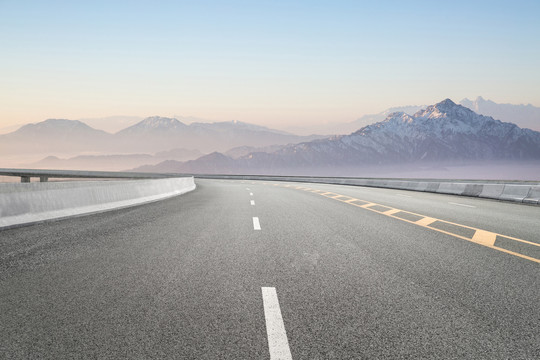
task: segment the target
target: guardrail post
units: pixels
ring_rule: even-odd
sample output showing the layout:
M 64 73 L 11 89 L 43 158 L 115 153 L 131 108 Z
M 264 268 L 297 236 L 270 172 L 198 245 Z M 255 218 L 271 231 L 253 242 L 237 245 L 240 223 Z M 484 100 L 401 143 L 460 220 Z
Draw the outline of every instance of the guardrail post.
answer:
M 48 181 L 48 177 L 46 176 L 40 176 L 40 182 L 46 182 Z
M 21 183 L 30 183 L 30 176 L 21 176 Z

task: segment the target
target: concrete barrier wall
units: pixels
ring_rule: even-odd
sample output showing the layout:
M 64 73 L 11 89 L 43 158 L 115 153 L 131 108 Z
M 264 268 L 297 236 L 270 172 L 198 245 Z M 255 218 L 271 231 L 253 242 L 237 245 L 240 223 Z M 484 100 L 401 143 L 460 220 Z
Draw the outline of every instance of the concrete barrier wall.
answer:
M 195 175 L 196 177 L 207 178 L 277 181 L 335 184 L 386 188 L 416 191 L 431 192 L 473 197 L 478 197 L 540 205 L 540 183 L 534 182 L 529 182 L 525 184 L 507 183 L 499 181 L 475 181 L 471 182 L 455 180 L 424 180 L 357 178 L 330 178 L 326 177 L 278 176 L 244 175 Z
M 523 200 L 524 204 L 525 203 L 540 205 L 540 185 L 538 186 L 531 186 L 527 195 Z
M 195 189 L 194 177 L 160 179 L 109 181 L 84 181 L 33 183 L 10 183 L 0 184 L 0 229 L 47 220 L 111 210 L 159 200 L 182 194 Z

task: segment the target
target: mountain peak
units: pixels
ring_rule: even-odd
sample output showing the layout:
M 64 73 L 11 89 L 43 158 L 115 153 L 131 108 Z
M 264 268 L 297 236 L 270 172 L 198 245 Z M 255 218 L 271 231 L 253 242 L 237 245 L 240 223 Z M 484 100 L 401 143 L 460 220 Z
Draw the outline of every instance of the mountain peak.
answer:
M 188 126 L 174 118 L 170 118 L 157 116 L 153 116 L 144 119 L 136 124 L 122 130 L 117 134 L 141 133 L 145 133 L 149 131 L 156 131 L 163 132 L 165 131 L 182 129 Z
M 413 116 L 415 117 L 432 119 L 441 118 L 470 118 L 476 115 L 472 110 L 461 105 L 454 103 L 451 99 L 446 99 L 436 104 L 429 106 L 425 109 L 418 112 Z
M 54 132 L 61 131 L 59 132 L 74 131 L 90 131 L 104 133 L 103 131 L 94 129 L 83 122 L 77 120 L 59 119 L 48 119 L 41 122 L 29 124 L 25 125 L 18 129 L 15 133 L 25 133 L 45 131 L 48 132 Z
M 440 109 L 446 109 L 454 107 L 458 105 L 452 101 L 452 100 L 448 98 L 434 105 L 436 107 Z
M 487 101 L 481 96 L 478 96 L 475 101 L 476 103 L 485 102 Z
M 82 122 L 77 120 L 59 119 L 55 119 L 51 118 L 35 124 L 28 124 L 31 125 L 35 125 L 45 127 L 87 127 L 89 126 Z
M 145 119 L 135 125 L 139 126 L 155 128 L 172 128 L 184 126 L 186 125 L 174 118 L 170 118 L 157 116 L 152 116 Z

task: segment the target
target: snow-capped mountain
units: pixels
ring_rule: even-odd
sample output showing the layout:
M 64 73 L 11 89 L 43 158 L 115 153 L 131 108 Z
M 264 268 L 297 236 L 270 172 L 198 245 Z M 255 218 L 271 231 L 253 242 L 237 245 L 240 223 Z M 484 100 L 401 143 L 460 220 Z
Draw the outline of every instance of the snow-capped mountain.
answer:
M 234 161 L 234 167 L 245 173 L 284 173 L 288 170 L 311 169 L 328 169 L 345 167 L 349 168 L 378 165 L 396 165 L 420 163 L 435 163 L 473 161 L 530 160 L 540 160 L 540 133 L 527 129 L 522 129 L 515 125 L 477 114 L 471 110 L 447 99 L 437 104 L 432 105 L 411 115 L 400 112 L 390 114 L 385 120 L 362 128 L 351 134 L 285 146 L 272 153 L 253 152 Z M 204 163 L 196 161 L 190 162 L 189 171 L 210 172 L 215 169 L 206 168 Z M 187 172 L 181 163 L 171 164 L 169 169 L 160 168 L 160 171 L 172 171 Z
M 309 161 L 315 153 L 324 154 L 328 161 L 338 161 L 348 163 L 380 163 L 452 160 L 469 160 L 540 159 L 540 133 L 527 129 L 522 129 L 514 124 L 501 122 L 492 118 L 476 114 L 471 110 L 446 99 L 438 104 L 429 106 L 411 116 L 402 112 L 392 113 L 383 121 L 362 128 L 350 135 L 336 137 L 327 141 L 317 141 L 289 146 L 276 153 L 291 154 Z
M 476 113 L 492 117 L 500 120 L 514 123 L 523 128 L 528 128 L 536 131 L 540 131 L 540 108 L 529 104 L 525 105 L 505 104 L 496 103 L 490 100 L 486 100 L 479 96 L 474 100 L 470 100 L 466 98 L 460 101 L 460 104 L 476 112 Z

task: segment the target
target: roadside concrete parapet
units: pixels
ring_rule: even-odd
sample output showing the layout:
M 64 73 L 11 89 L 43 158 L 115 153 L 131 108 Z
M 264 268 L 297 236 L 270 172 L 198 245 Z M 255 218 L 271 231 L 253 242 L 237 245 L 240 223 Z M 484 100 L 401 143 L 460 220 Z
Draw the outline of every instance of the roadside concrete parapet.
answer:
M 23 183 L 8 183 L 0 184 L 0 229 L 49 220 L 105 211 L 156 201 L 175 196 L 194 190 L 196 186 L 193 177 L 183 177 L 181 178 L 172 178 L 137 180 L 47 182 Z
M 482 184 L 482 190 L 478 196 L 482 198 L 484 198 L 499 199 L 503 192 L 505 185 L 506 184 Z
M 502 193 L 499 198 L 499 199 L 503 200 L 507 200 L 521 202 L 526 198 L 529 193 L 531 186 L 525 185 L 518 185 L 509 184 L 505 185 Z
M 535 204 L 540 205 L 540 185 L 538 186 L 532 186 L 529 191 L 527 195 L 523 200 L 524 203 Z
M 466 185 L 467 184 L 458 183 L 454 183 L 450 182 L 450 183 L 443 182 L 442 184 L 441 182 L 436 192 L 439 193 L 449 194 L 456 195 L 461 195 L 465 191 Z
M 338 184 L 345 185 L 373 187 L 438 193 L 462 196 L 477 197 L 509 201 L 520 202 L 531 204 L 540 205 L 540 182 L 536 182 L 532 181 L 526 182 L 482 180 L 459 180 L 443 179 L 439 180 L 425 179 L 346 178 L 340 177 L 292 176 L 238 175 L 195 175 L 195 177 L 202 178 L 217 178 L 272 181 L 283 181 L 313 183 Z

